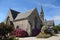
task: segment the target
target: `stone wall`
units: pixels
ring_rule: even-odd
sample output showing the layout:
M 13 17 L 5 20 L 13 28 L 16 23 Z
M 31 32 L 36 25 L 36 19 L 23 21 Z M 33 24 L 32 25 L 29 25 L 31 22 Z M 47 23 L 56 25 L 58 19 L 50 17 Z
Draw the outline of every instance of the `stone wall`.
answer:
M 22 21 L 18 21 L 14 22 L 15 29 L 18 25 L 19 27 L 19 28 L 24 30 L 30 35 L 31 35 L 31 31 L 29 22 L 27 21 L 29 20 L 20 20 Z

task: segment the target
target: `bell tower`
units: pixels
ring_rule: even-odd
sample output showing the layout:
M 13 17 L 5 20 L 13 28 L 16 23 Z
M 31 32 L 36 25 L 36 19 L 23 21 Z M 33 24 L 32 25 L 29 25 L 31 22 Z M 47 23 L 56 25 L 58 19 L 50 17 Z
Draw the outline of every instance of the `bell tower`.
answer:
M 43 9 L 41 4 L 40 14 L 40 18 L 44 21 L 44 14 Z

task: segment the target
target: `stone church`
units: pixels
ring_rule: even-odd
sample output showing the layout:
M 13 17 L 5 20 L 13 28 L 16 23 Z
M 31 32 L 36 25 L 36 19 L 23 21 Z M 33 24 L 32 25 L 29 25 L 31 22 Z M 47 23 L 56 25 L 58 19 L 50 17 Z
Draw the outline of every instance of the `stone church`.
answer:
M 37 35 L 40 31 L 42 26 L 45 24 L 46 22 L 44 22 L 44 13 L 42 7 L 41 7 L 40 15 L 38 14 L 38 12 L 36 8 L 34 8 L 25 12 L 17 12 L 18 11 L 12 10 L 12 9 L 9 9 L 7 17 L 6 17 L 5 23 L 9 24 L 14 25 L 15 29 L 18 27 L 21 29 L 25 30 L 29 34 L 29 36 L 34 36 Z M 47 22 L 47 24 L 49 24 L 49 26 L 53 26 L 53 22 L 51 23 L 52 25 L 50 25 L 50 23 Z M 50 21 L 51 22 L 51 21 Z

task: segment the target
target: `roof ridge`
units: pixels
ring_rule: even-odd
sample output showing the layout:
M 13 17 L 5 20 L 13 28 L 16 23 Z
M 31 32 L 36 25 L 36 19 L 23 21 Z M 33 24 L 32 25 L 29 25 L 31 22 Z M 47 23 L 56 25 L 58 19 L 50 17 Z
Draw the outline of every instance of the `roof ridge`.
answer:
M 36 8 L 33 8 L 33 9 L 25 11 L 26 12 L 22 12 L 19 14 L 18 15 L 15 20 L 25 18 L 29 16 Z
M 33 8 L 33 9 L 28 10 L 24 12 L 20 12 L 22 13 L 29 12 L 29 11 L 33 11 L 37 8 Z

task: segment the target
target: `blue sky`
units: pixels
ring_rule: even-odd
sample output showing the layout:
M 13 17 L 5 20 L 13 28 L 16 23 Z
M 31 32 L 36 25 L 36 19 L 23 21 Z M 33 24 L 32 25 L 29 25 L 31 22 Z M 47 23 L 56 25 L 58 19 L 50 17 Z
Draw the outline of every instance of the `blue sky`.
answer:
M 42 4 L 44 12 L 45 18 L 48 20 L 53 20 L 54 19 L 56 25 L 59 24 L 60 24 L 60 0 L 0 0 L 0 22 L 4 21 L 7 15 L 9 8 L 13 9 L 20 12 L 25 12 L 23 11 L 29 10 L 36 7 L 38 11 L 39 13 L 40 11 L 40 4 Z

